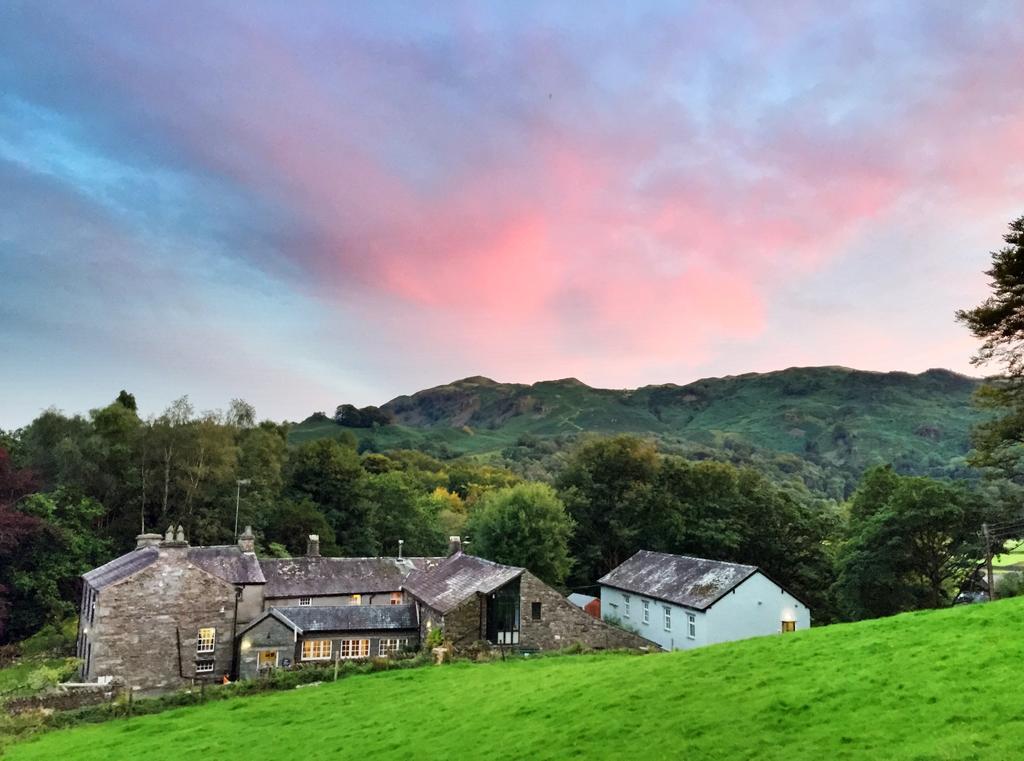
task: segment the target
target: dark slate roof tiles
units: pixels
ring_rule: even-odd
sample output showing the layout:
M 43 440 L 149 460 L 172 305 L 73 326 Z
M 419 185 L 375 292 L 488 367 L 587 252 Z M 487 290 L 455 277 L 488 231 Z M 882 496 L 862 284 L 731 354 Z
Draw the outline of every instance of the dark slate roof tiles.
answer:
M 360 631 L 417 629 L 415 606 L 411 604 L 397 605 L 306 606 L 302 607 L 290 606 L 270 609 L 277 611 L 305 633 L 327 631 Z
M 259 561 L 254 553 L 244 553 L 235 545 L 188 548 L 187 557 L 190 562 L 214 576 L 233 584 L 263 584 L 266 580 Z
M 705 610 L 723 595 L 758 571 L 758 567 L 720 561 L 641 550 L 600 579 L 597 583 L 640 595 L 644 595 L 699 610 Z
M 496 563 L 459 552 L 443 561 L 432 569 L 410 574 L 403 587 L 412 595 L 441 614 L 449 612 L 471 596 L 478 593 L 487 594 L 521 575 L 524 569 Z
M 126 578 L 151 565 L 158 557 L 158 550 L 154 547 L 143 547 L 120 556 L 99 567 L 89 571 L 83 575 L 84 580 L 95 589 L 102 589 Z
M 396 558 L 380 557 L 362 558 L 297 557 L 285 559 L 262 559 L 260 563 L 267 582 L 263 593 L 268 597 L 286 597 L 387 592 L 400 590 L 406 577 L 413 571 L 431 567 L 438 562 L 439 558 L 406 558 L 400 561 Z

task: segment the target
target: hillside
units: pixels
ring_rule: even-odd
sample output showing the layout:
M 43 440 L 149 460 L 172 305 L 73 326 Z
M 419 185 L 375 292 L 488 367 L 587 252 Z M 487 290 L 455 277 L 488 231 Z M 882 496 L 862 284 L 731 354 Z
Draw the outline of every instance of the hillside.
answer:
M 975 759 L 1004 757 L 1024 740 L 1024 721 L 1005 687 L 1017 684 L 1024 647 L 1017 634 L 1024 623 L 1024 598 L 981 605 L 911 614 L 669 654 L 642 656 L 580 656 L 476 665 L 466 664 L 382 673 L 264 697 L 246 698 L 50 734 L 10 749 L 10 761 L 39 761 L 61 758 L 85 761 L 143 757 L 151 761 L 197 758 L 275 760 L 285 755 L 307 759 L 466 758 L 511 759 L 617 758 L 784 759 Z
M 305 421 L 292 429 L 293 443 L 352 431 L 367 449 L 414 448 L 445 454 L 495 455 L 514 460 L 529 457 L 537 442 L 556 442 L 559 447 L 583 433 L 632 433 L 657 437 L 666 448 L 699 454 L 701 450 L 730 450 L 742 457 L 757 453 L 792 455 L 825 470 L 835 469 L 856 477 L 869 465 L 892 462 L 905 473 L 941 475 L 957 472 L 969 447 L 969 430 L 981 417 L 970 401 L 980 381 L 943 370 L 930 370 L 919 374 L 866 372 L 836 367 L 817 367 L 701 380 L 687 385 L 659 385 L 630 390 L 594 389 L 574 379 L 541 382 L 530 385 L 500 383 L 478 376 L 393 399 L 380 408 L 394 423 L 373 428 L 344 428 L 327 419 Z

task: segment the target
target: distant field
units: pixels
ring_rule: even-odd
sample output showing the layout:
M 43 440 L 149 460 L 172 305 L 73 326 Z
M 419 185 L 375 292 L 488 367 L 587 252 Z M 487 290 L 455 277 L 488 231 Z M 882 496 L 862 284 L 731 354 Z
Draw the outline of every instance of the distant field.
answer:
M 998 568 L 1014 568 L 1018 567 L 1024 571 L 1024 549 L 1019 549 L 1012 552 L 997 556 L 993 560 L 993 567 Z
M 748 761 L 847 759 L 933 760 L 1011 758 L 1024 741 L 1024 717 L 1005 689 L 1017 684 L 1024 653 L 1024 599 L 1017 599 L 824 628 L 679 653 L 642 656 L 581 656 L 478 665 L 463 664 L 354 677 L 333 684 L 182 709 L 163 714 L 56 732 L 9 749 L 9 761 L 145 759 L 151 761 L 190 759 L 277 761 L 281 759 L 626 759 L 631 758 Z

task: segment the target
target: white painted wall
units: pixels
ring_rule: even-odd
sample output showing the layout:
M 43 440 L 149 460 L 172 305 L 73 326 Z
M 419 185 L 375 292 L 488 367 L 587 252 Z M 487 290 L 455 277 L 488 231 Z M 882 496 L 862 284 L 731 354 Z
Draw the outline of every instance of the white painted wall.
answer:
M 616 620 L 667 650 L 689 649 L 708 644 L 708 630 L 706 613 L 641 595 L 626 593 L 616 589 L 601 586 L 601 615 L 604 620 Z M 688 616 L 694 616 L 694 637 L 689 637 Z M 649 605 L 649 620 L 645 623 L 643 617 L 644 601 Z M 666 628 L 665 613 L 666 607 L 671 611 L 669 628 Z M 626 602 L 629 598 L 628 613 Z
M 641 595 L 628 593 L 606 586 L 601 587 L 601 616 L 606 620 L 614 619 L 667 650 L 683 650 L 710 644 L 781 633 L 783 621 L 795 621 L 797 630 L 810 628 L 810 612 L 805 606 L 758 571 L 705 611 L 697 611 Z M 695 636 L 689 637 L 688 616 L 694 616 Z M 643 620 L 643 601 L 648 603 L 650 613 L 648 623 Z M 670 628 L 666 628 L 664 613 L 667 607 L 671 612 Z
M 810 628 L 810 612 L 807 607 L 758 571 L 733 589 L 711 607 L 708 612 L 709 637 L 708 644 L 781 633 L 783 621 L 795 621 L 797 631 Z

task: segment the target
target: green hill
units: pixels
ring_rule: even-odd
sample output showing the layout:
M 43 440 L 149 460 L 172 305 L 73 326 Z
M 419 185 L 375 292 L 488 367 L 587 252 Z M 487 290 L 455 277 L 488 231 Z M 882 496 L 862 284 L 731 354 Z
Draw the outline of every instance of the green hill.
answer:
M 380 408 L 394 423 L 371 428 L 344 428 L 328 418 L 310 419 L 292 428 L 293 443 L 352 431 L 365 449 L 419 448 L 434 454 L 488 456 L 513 460 L 531 457 L 537 443 L 554 442 L 559 448 L 584 433 L 634 433 L 658 438 L 667 449 L 696 454 L 728 450 L 732 459 L 783 455 L 855 478 L 870 465 L 892 462 L 904 473 L 956 476 L 969 449 L 969 430 L 981 417 L 970 401 L 980 381 L 944 370 L 930 370 L 919 374 L 866 372 L 836 367 L 816 367 L 702 380 L 690 384 L 647 386 L 634 390 L 594 389 L 574 379 L 541 382 L 530 385 L 500 383 L 478 376 L 393 399 Z
M 911 614 L 669 654 L 585 656 L 432 667 L 362 676 L 301 690 L 185 708 L 158 715 L 51 733 L 10 749 L 10 761 L 144 759 L 148 761 L 176 761 L 181 758 L 259 761 L 290 757 L 306 759 L 508 759 L 623 758 L 818 761 L 825 759 L 931 760 L 1013 758 L 1024 739 L 1024 719 L 1013 696 L 1024 648 L 1018 634 L 1024 623 L 1024 598 L 988 604 Z

